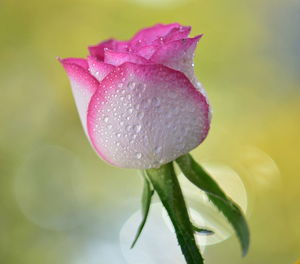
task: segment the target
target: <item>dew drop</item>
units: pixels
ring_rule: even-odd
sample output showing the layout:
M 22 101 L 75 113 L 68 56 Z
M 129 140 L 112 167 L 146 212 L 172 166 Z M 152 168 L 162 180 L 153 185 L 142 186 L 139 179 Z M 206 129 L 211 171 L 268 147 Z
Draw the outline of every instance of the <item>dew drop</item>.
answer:
M 151 167 L 156 168 L 158 168 L 160 165 L 161 164 L 157 161 L 155 161 L 153 162 Z
M 135 124 L 134 129 L 138 134 L 141 130 L 142 126 L 140 125 L 136 125 Z
M 162 148 L 161 146 L 157 146 L 155 149 L 155 152 L 158 154 L 161 152 Z
M 144 108 L 148 108 L 151 104 L 151 99 L 145 99 L 143 100 L 142 101 L 142 105 Z
M 132 127 L 131 125 L 127 125 L 126 128 L 127 131 L 129 131 L 133 128 Z
M 165 159 L 160 159 L 159 163 L 160 161 L 160 164 L 164 164 L 165 163 Z
M 137 85 L 137 89 L 142 93 L 144 92 L 146 88 L 146 84 L 143 84 L 141 83 Z
M 116 133 L 116 135 L 119 139 L 121 137 L 121 133 Z
M 152 104 L 157 107 L 160 105 L 160 99 L 158 97 L 154 97 L 153 99 L 152 97 Z
M 136 85 L 135 82 L 129 82 L 128 84 L 128 88 L 132 90 L 134 89 Z
M 128 111 L 130 114 L 133 113 L 133 108 L 129 108 Z
M 141 119 L 144 117 L 144 112 L 138 112 L 137 115 L 138 118 Z
M 139 159 L 141 159 L 142 155 L 142 153 L 138 152 L 136 154 L 136 158 Z
M 109 120 L 109 119 L 106 115 L 106 117 L 104 117 L 104 121 L 106 124 Z
M 136 104 L 135 107 L 136 110 L 139 110 L 140 108 L 140 104 Z

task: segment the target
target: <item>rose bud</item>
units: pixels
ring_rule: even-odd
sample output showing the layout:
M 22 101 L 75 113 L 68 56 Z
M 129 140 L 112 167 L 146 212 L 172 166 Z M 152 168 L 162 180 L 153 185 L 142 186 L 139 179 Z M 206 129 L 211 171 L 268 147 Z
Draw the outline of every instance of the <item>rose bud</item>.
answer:
M 191 28 L 175 24 L 166 25 L 160 24 L 141 30 L 128 41 L 119 41 L 111 39 L 89 47 L 90 54 L 87 59 L 73 58 L 60 59 L 67 73 L 71 83 L 73 93 L 83 127 L 92 145 L 101 158 L 114 166 L 139 169 L 156 168 L 175 159 L 197 147 L 206 138 L 210 124 L 210 111 L 208 103 L 202 88 L 194 74 L 193 63 L 194 52 L 201 35 L 192 38 L 188 37 Z

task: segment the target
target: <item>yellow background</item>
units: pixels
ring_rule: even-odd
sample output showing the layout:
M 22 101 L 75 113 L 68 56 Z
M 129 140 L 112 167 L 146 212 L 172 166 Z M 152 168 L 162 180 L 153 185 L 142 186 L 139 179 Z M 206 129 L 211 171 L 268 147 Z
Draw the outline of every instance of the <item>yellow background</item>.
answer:
M 128 0 L 26 0 L 1 0 L 0 5 L 0 173 L 0 263 L 11 264 L 78 264 L 111 264 L 126 263 L 119 246 L 119 233 L 124 222 L 138 209 L 142 184 L 136 171 L 110 167 L 96 156 L 85 137 L 79 121 L 66 75 L 55 57 L 83 57 L 87 55 L 86 47 L 109 37 L 128 39 L 140 28 L 160 22 L 165 23 L 176 22 L 193 27 L 192 35 L 204 33 L 197 50 L 195 68 L 199 78 L 206 88 L 213 110 L 213 120 L 209 137 L 193 153 L 197 160 L 227 165 L 236 171 L 244 183 L 248 198 L 248 218 L 251 230 L 251 245 L 249 255 L 242 260 L 237 240 L 233 237 L 222 243 L 209 247 L 205 255 L 207 263 L 254 264 L 273 264 L 294 263 L 300 257 L 300 140 L 300 102 L 299 98 L 300 38 L 300 1 L 258 0 L 251 1 L 229 0 L 170 0 L 166 1 Z M 97 252 L 91 261 L 85 258 L 86 252 Z

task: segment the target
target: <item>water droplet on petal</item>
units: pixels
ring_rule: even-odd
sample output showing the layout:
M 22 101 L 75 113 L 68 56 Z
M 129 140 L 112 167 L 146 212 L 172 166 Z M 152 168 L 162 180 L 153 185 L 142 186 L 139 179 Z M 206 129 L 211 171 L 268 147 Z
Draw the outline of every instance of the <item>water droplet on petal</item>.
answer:
M 138 152 L 136 154 L 136 158 L 139 159 L 141 159 L 142 155 L 142 153 Z
M 142 126 L 140 125 L 135 125 L 134 129 L 138 134 L 141 130 Z
M 141 119 L 144 117 L 144 112 L 138 112 L 137 115 L 138 118 Z
M 151 104 L 151 99 L 145 99 L 143 100 L 142 101 L 142 105 L 144 108 L 148 108 Z
M 153 99 L 152 97 L 152 104 L 157 107 L 160 105 L 160 99 L 158 97 L 154 97 Z
M 153 169 L 154 168 L 156 168 L 160 167 L 160 163 L 158 161 L 154 161 L 152 164 Z
M 106 124 L 109 120 L 109 119 L 106 115 L 106 117 L 104 117 L 104 121 Z
M 134 89 L 136 84 L 134 83 L 136 82 L 129 82 L 128 84 L 128 88 L 132 90 Z
M 165 163 L 165 159 L 160 159 L 159 163 L 160 161 L 160 164 L 164 164 Z
M 157 154 L 161 152 L 162 148 L 161 146 L 157 146 L 155 149 L 155 151 Z

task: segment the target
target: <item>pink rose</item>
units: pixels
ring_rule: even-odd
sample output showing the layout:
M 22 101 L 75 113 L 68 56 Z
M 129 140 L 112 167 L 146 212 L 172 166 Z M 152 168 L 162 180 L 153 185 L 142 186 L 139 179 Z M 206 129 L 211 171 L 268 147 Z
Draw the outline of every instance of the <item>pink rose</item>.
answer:
M 68 74 L 71 84 L 73 93 L 83 127 L 93 147 L 102 158 L 111 164 L 120 167 L 143 169 L 160 167 L 161 165 L 169 162 L 197 147 L 206 138 L 210 124 L 210 114 L 209 105 L 200 84 L 194 74 L 193 63 L 194 52 L 201 35 L 192 38 L 188 38 L 191 28 L 174 23 L 166 25 L 160 24 L 141 30 L 128 41 L 120 41 L 111 39 L 89 47 L 90 54 L 86 59 L 76 58 L 59 59 Z

